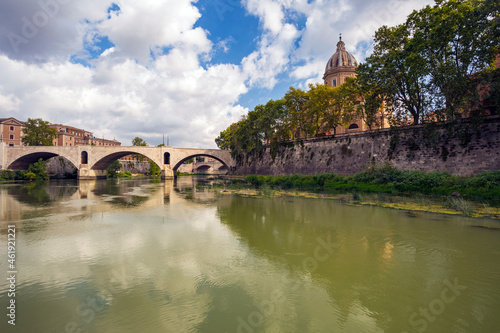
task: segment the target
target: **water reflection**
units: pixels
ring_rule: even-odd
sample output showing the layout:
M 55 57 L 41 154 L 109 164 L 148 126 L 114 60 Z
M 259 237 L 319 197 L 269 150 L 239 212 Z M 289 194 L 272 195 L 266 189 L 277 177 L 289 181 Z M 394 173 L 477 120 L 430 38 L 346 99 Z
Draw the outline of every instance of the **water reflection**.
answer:
M 489 230 L 468 227 L 478 222 L 462 217 L 445 218 L 435 215 L 412 218 L 403 212 L 373 207 L 351 207 L 336 201 L 295 198 L 255 199 L 224 195 L 198 188 L 196 184 L 205 178 L 183 177 L 173 181 L 160 182 L 144 179 L 74 182 L 52 182 L 33 191 L 10 185 L 0 186 L 1 221 L 0 228 L 5 239 L 5 225 L 16 224 L 18 232 L 18 250 L 19 292 L 17 299 L 20 315 L 16 329 L 20 332 L 189 332 L 414 332 L 426 325 L 425 331 L 493 332 L 500 322 L 496 315 L 500 310 L 498 281 L 500 268 L 496 263 L 500 258 L 500 234 Z M 440 298 L 447 285 L 444 281 L 455 283 L 466 287 L 457 295 L 446 292 L 447 299 L 455 295 L 442 312 Z M 431 321 L 418 312 L 420 308 L 430 309 Z M 10 332 L 4 320 L 0 325 L 0 332 Z M 0 270 L 7 272 L 6 261 L 0 261 Z M 0 304 L 8 302 L 6 294 L 1 293 Z M 6 291 L 6 280 L 0 280 L 0 288 Z M 45 204 L 30 204 L 41 197 Z
M 309 303 L 310 309 L 304 308 L 303 300 L 310 300 L 311 293 L 300 294 L 303 287 L 310 290 L 318 287 L 326 292 L 329 306 L 323 318 L 336 317 L 335 323 L 329 323 L 331 331 L 399 332 L 423 327 L 422 316 L 419 312 L 412 323 L 409 319 L 413 313 L 439 296 L 445 286 L 443 281 L 453 281 L 457 278 L 471 293 L 464 293 L 456 300 L 454 309 L 441 315 L 451 321 L 443 325 L 442 330 L 456 320 L 467 317 L 467 331 L 477 331 L 480 326 L 473 314 L 478 307 L 482 318 L 488 317 L 496 322 L 494 312 L 500 310 L 500 304 L 477 300 L 478 285 L 488 284 L 489 277 L 481 277 L 480 272 L 488 272 L 500 278 L 500 267 L 490 265 L 499 255 L 499 234 L 491 233 L 478 234 L 463 226 L 474 222 L 465 218 L 441 219 L 439 223 L 424 218 L 416 220 L 401 212 L 373 207 L 349 207 L 333 201 L 281 198 L 272 200 L 232 197 L 229 202 L 221 202 L 218 206 L 218 216 L 253 252 L 279 265 L 285 265 L 290 275 L 295 276 L 297 283 L 291 297 L 300 299 L 291 311 L 302 315 L 305 322 L 314 322 L 317 313 L 312 310 L 325 312 L 324 303 L 316 300 Z M 433 331 L 441 331 L 434 320 L 425 323 L 434 327 Z M 472 250 L 468 244 L 485 244 L 481 248 Z M 309 325 L 305 331 L 315 331 Z M 325 327 L 318 331 L 327 332 Z M 463 327 L 458 322 L 456 327 Z

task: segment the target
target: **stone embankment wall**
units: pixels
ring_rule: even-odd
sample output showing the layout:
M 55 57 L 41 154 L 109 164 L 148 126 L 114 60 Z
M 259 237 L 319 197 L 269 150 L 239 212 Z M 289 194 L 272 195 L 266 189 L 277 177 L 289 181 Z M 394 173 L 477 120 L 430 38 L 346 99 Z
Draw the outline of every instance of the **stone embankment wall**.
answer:
M 296 143 L 286 148 L 281 147 L 273 160 L 268 147 L 261 156 L 248 159 L 248 163 L 236 166 L 232 173 L 243 175 L 251 174 L 274 175 L 335 173 L 342 175 L 351 175 L 359 172 L 376 163 L 381 164 L 388 162 L 397 169 L 419 170 L 429 172 L 439 170 L 462 176 L 469 176 L 483 171 L 500 170 L 500 116 L 494 116 L 489 118 L 475 130 L 471 130 L 469 134 L 463 131 L 450 134 L 450 125 L 437 125 L 433 127 L 418 126 L 399 129 L 396 134 L 389 129 L 380 130 L 375 132 L 365 132 L 311 139 Z
M 48 159 L 46 162 L 47 168 L 47 170 L 50 175 L 59 175 L 72 174 L 76 174 L 76 168 L 70 161 L 63 157 L 57 157 L 59 156 Z
M 148 161 L 119 161 L 122 165 L 120 172 L 127 172 L 127 171 L 133 174 L 145 174 L 143 175 L 149 174 L 150 165 Z
M 63 157 L 54 157 L 46 160 L 47 166 L 47 171 L 52 175 L 63 175 L 68 173 L 72 174 L 75 173 L 76 168 L 70 161 Z M 131 161 L 119 161 L 122 165 L 120 172 L 124 172 L 128 171 L 134 174 L 149 174 L 149 169 L 150 167 L 149 162 Z

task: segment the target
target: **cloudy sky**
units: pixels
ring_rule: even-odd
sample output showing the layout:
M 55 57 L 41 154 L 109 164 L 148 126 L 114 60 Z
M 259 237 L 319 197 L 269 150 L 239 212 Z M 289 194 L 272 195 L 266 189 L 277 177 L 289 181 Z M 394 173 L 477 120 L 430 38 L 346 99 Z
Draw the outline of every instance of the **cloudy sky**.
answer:
M 393 25 L 404 22 L 408 14 L 433 2 L 423 0 L 176 0 L 0 0 L 0 118 L 13 116 L 18 119 L 37 118 L 90 130 L 98 137 L 115 138 L 127 146 L 135 136 L 143 137 L 150 145 L 160 144 L 164 134 L 172 146 L 215 148 L 214 139 L 221 131 L 259 104 L 282 97 L 290 86 L 305 88 L 309 82 L 320 82 L 326 62 L 335 50 L 340 32 L 348 50 L 361 62 L 371 53 L 373 32 L 382 25 Z

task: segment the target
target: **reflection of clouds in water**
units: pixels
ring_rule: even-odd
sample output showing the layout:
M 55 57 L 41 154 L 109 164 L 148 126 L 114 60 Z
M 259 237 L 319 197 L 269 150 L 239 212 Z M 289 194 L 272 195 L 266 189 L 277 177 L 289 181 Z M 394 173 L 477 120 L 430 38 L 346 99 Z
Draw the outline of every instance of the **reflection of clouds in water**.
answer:
M 73 200 L 61 201 L 59 204 L 66 207 L 71 208 L 82 208 L 86 206 L 92 206 L 97 205 L 100 203 L 96 200 L 86 199 L 71 199 Z

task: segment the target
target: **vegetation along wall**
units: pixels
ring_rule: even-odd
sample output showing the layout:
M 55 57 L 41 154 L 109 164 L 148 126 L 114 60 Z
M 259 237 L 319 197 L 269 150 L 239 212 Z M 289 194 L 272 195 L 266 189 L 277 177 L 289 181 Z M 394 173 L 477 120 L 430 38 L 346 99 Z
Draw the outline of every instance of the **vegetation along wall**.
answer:
M 396 129 L 385 129 L 374 132 L 364 132 L 347 135 L 332 136 L 310 139 L 282 145 L 273 158 L 268 148 L 258 155 L 250 155 L 233 170 L 233 174 L 242 174 L 277 175 L 334 173 L 342 175 L 351 175 L 359 172 L 374 164 L 383 164 L 388 162 L 397 169 L 419 170 L 429 172 L 439 170 L 462 176 L 469 176 L 480 172 L 500 169 L 500 116 L 492 116 L 479 125 L 464 123 L 462 125 L 442 124 L 422 125 Z

